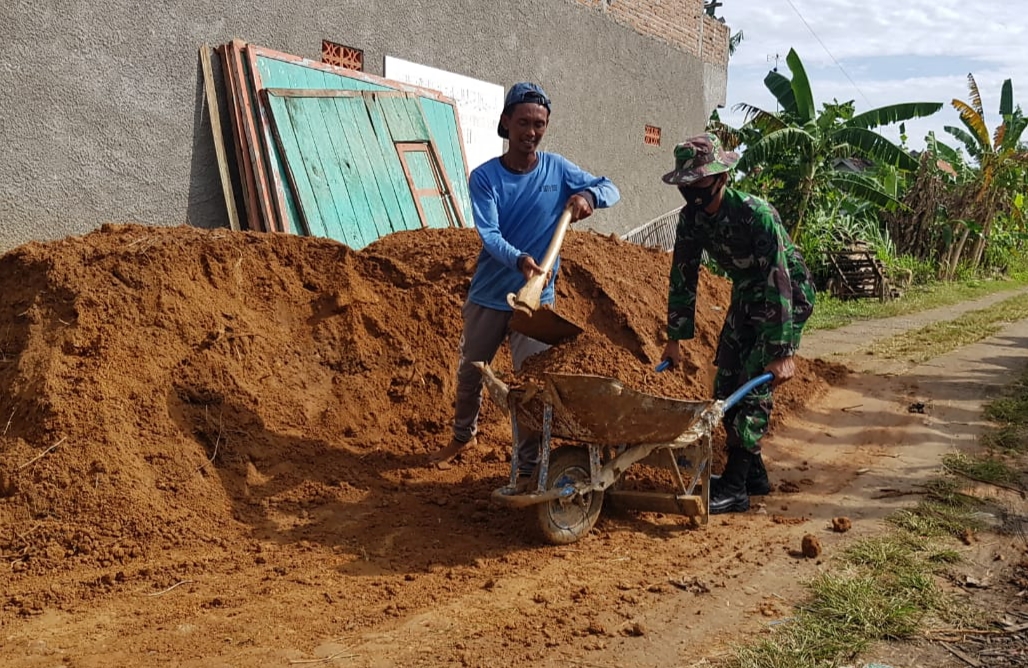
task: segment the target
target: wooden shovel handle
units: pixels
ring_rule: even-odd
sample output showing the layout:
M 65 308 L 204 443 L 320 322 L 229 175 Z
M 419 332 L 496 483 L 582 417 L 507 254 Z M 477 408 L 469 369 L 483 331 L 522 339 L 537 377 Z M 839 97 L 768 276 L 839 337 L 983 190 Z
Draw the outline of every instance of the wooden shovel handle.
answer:
M 553 267 L 571 222 L 572 209 L 568 205 L 564 210 L 540 264 L 541 273 L 531 277 L 516 295 L 508 295 L 508 303 L 514 308 L 530 314 L 540 307 L 541 294 L 547 282 L 547 275 Z
M 564 239 L 571 223 L 572 210 L 569 205 L 564 210 L 559 220 L 553 236 L 540 264 L 542 270 L 543 278 L 552 269 L 558 255 Z

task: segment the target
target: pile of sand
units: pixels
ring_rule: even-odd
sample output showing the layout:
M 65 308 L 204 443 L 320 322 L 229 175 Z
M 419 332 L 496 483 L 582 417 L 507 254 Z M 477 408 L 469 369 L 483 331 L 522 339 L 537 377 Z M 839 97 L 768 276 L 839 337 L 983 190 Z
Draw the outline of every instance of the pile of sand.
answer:
M 21 557 L 16 570 L 32 572 L 91 563 L 107 566 L 173 547 L 230 544 L 260 538 L 353 540 L 385 531 L 381 503 L 389 506 L 388 516 L 416 526 L 426 504 L 452 492 L 452 499 L 482 499 L 501 477 L 510 432 L 497 411 L 486 409 L 483 434 L 490 451 L 458 470 L 464 484 L 440 483 L 424 456 L 447 440 L 463 301 L 480 245 L 473 230 L 429 230 L 393 235 L 358 253 L 326 239 L 179 228 L 107 226 L 84 237 L 24 246 L 0 257 L 0 525 L 19 529 L 0 534 L 0 552 Z M 662 349 L 669 256 L 591 233 L 571 233 L 566 243 L 558 294 L 558 309 L 588 330 L 581 340 L 547 356 L 554 368 L 615 376 L 640 389 L 685 398 L 709 397 L 708 377 L 652 373 Z M 697 338 L 688 348 L 691 361 L 708 369 L 730 291 L 725 281 L 704 275 L 698 311 Z M 805 364 L 779 403 L 788 410 L 826 386 L 822 376 L 835 370 Z M 319 511 L 351 506 L 348 526 L 318 524 Z

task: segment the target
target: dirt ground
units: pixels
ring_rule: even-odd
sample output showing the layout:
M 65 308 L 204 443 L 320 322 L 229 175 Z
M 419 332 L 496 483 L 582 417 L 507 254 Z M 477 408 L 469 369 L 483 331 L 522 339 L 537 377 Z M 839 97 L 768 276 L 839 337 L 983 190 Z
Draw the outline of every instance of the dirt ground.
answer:
M 690 665 L 722 651 L 723 643 L 770 628 L 787 616 L 803 585 L 843 541 L 880 530 L 880 519 L 904 498 L 875 499 L 880 489 L 908 485 L 932 471 L 947 448 L 974 446 L 982 388 L 1008 381 L 1026 348 L 1020 338 L 962 364 L 944 363 L 942 378 L 921 367 L 899 377 L 847 376 L 837 365 L 802 360 L 799 377 L 776 395 L 779 425 L 766 451 L 776 491 L 750 514 L 713 518 L 706 528 L 662 514 L 603 515 L 594 533 L 568 548 L 540 544 L 530 514 L 499 509 L 488 498 L 506 477 L 510 428 L 487 403 L 479 447 L 447 472 L 427 467 L 426 455 L 447 440 L 462 302 L 478 251 L 473 232 L 432 231 L 395 235 L 359 253 L 322 239 L 113 225 L 86 237 L 22 247 L 0 258 L 0 322 L 0 552 L 7 567 L 0 579 L 0 661 L 6 666 L 264 666 L 319 665 L 371 666 Z M 652 373 L 660 352 L 667 256 L 595 234 L 571 234 L 565 249 L 557 299 L 561 312 L 587 329 L 580 341 L 552 354 L 554 366 L 579 359 L 578 371 L 615 376 L 635 389 L 687 399 L 707 398 L 715 339 L 729 295 L 727 284 L 705 274 L 698 309 L 698 337 L 689 349 L 694 375 Z M 796 555 L 806 533 L 818 535 L 825 550 L 821 560 Z M 830 519 L 845 513 L 855 524 L 847 535 L 830 531 Z M 926 416 L 907 412 L 915 397 L 933 408 Z M 497 367 L 510 378 L 505 351 Z

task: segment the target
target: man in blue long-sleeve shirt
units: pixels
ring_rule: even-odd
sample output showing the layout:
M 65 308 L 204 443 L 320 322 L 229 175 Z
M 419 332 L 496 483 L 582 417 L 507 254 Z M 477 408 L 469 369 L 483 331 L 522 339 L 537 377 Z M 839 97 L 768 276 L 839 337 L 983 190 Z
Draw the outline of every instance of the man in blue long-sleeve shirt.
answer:
M 512 311 L 506 296 L 519 290 L 529 278 L 542 272 L 537 262 L 543 257 L 566 205 L 572 208 L 572 222 L 589 217 L 595 208 L 610 207 L 620 199 L 619 191 L 609 179 L 593 176 L 559 155 L 537 151 L 549 123 L 550 101 L 540 87 L 531 83 L 518 83 L 509 90 L 498 128 L 499 135 L 508 140 L 508 151 L 473 170 L 469 182 L 474 221 L 483 245 L 463 313 L 464 325 L 461 341 L 452 439 L 448 445 L 433 455 L 433 461 L 446 468 L 475 437 L 482 398 L 482 377 L 472 362 L 491 362 L 503 341 L 509 336 L 514 368 L 518 371 L 525 359 L 546 349 L 547 345 L 508 329 Z M 518 445 L 522 475 L 530 477 L 538 460 L 539 434 L 519 427 L 521 439 Z M 559 257 L 542 295 L 541 304 L 554 304 L 554 284 L 559 268 Z

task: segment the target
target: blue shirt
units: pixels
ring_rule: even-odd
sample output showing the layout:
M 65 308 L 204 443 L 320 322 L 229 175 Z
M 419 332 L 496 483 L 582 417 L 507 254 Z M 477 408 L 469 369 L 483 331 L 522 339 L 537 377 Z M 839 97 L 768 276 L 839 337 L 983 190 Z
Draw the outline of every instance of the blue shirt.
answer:
M 492 309 L 510 311 L 506 295 L 517 292 L 526 283 L 517 266 L 519 255 L 528 254 L 537 262 L 541 262 L 568 199 L 575 194 L 583 194 L 593 202 L 595 208 L 607 208 L 621 199 L 617 187 L 607 178 L 593 176 L 558 154 L 539 152 L 536 166 L 527 174 L 516 174 L 505 168 L 497 157 L 474 169 L 469 180 L 473 218 L 483 244 L 471 285 L 468 300 L 475 304 Z M 553 277 L 542 292 L 542 304 L 552 304 L 554 300 L 554 285 L 560 262 L 559 256 L 553 267 Z

